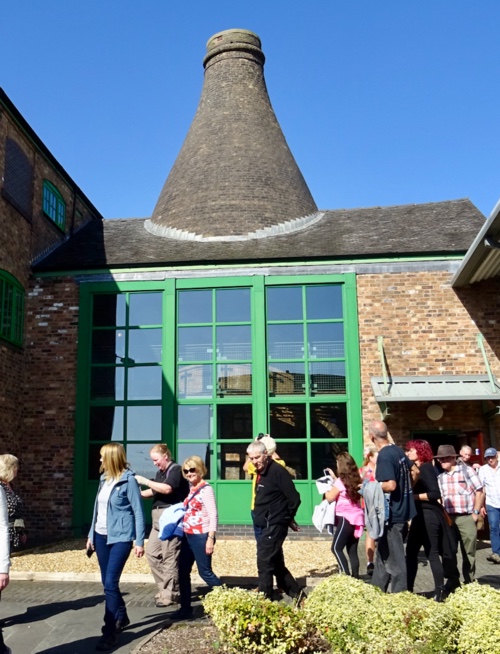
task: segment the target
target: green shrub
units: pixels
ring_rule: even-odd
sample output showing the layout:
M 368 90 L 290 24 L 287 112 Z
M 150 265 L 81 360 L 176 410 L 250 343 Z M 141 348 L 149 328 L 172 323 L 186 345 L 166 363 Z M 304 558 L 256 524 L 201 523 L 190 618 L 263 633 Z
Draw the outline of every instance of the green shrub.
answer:
M 498 634 L 498 627 L 500 623 L 500 591 L 494 589 L 489 586 L 472 583 L 461 588 L 448 598 L 445 604 L 453 614 L 458 625 L 456 649 L 457 654 L 498 654 L 500 650 L 500 638 Z
M 334 654 L 441 654 L 454 649 L 447 649 L 450 640 L 453 648 L 455 621 L 448 617 L 444 606 L 410 593 L 388 594 L 383 593 L 378 589 L 361 581 L 345 575 L 334 575 L 318 585 L 305 602 L 304 611 L 311 621 L 318 625 L 330 643 Z
M 260 593 L 237 588 L 216 587 L 203 599 L 203 606 L 220 632 L 222 640 L 232 651 L 259 654 L 312 654 L 328 650 L 327 644 L 319 635 L 317 628 L 312 625 L 303 612 L 290 606 L 268 600 Z

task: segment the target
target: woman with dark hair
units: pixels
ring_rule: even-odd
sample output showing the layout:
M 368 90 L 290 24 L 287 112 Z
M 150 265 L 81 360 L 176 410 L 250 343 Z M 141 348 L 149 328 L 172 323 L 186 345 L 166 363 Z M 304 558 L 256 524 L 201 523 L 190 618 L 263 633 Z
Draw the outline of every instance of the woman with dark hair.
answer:
M 337 456 L 337 477 L 331 490 L 325 493 L 325 498 L 331 503 L 336 501 L 335 518 L 335 528 L 332 545 L 332 551 L 337 560 L 341 572 L 359 579 L 359 568 L 358 545 L 364 526 L 364 511 L 361 505 L 361 497 L 359 491 L 361 480 L 360 474 L 356 463 L 349 453 L 343 452 Z M 346 549 L 350 562 L 351 570 L 343 550 Z
M 425 440 L 418 439 L 407 442 L 405 448 L 407 456 L 416 466 L 419 470 L 419 474 L 413 488 L 414 497 L 417 514 L 412 520 L 407 540 L 406 554 L 408 590 L 412 593 L 418 567 L 418 554 L 422 546 L 430 565 L 435 587 L 433 598 L 436 601 L 443 601 L 445 597 L 444 582 L 444 572 L 442 558 L 444 540 L 447 536 L 445 532 L 447 528 L 444 518 L 443 508 L 440 503 L 441 495 L 438 483 L 436 470 L 432 463 L 433 453 L 429 443 Z

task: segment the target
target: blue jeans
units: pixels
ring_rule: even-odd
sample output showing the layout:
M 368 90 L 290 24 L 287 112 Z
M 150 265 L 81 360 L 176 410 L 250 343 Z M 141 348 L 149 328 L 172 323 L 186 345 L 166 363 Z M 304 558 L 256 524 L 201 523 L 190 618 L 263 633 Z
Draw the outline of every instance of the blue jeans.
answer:
M 188 609 L 191 605 L 191 585 L 190 574 L 195 561 L 200 576 L 209 587 L 222 586 L 221 581 L 215 574 L 212 569 L 212 555 L 206 554 L 206 545 L 208 533 L 202 534 L 185 534 L 182 540 L 181 549 L 179 559 L 179 578 L 180 604 L 182 609 Z
M 105 607 L 104 626 L 101 631 L 106 636 L 114 634 L 116 630 L 116 623 L 118 620 L 123 621 L 127 616 L 125 604 L 119 588 L 119 580 L 124 567 L 132 548 L 132 542 L 120 542 L 108 545 L 106 536 L 101 535 L 96 532 L 94 538 L 94 545 L 100 567 L 105 596 Z
M 492 506 L 486 503 L 486 508 L 490 532 L 490 536 L 492 552 L 500 555 L 500 509 Z

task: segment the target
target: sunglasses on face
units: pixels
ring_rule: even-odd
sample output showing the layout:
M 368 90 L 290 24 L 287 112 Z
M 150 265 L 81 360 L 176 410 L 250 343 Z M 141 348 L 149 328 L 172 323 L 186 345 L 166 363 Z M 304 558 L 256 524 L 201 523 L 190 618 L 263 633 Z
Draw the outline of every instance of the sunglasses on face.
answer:
M 196 468 L 192 467 L 194 468 L 184 469 L 183 468 L 183 473 L 186 474 L 195 473 L 197 472 Z

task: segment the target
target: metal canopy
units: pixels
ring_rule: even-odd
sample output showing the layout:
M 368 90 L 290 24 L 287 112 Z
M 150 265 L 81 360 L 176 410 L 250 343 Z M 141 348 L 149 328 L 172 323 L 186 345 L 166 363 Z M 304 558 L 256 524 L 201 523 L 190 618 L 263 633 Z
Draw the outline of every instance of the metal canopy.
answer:
M 434 401 L 483 400 L 500 401 L 500 385 L 496 379 L 492 379 L 487 375 L 454 375 L 452 376 L 406 376 L 385 378 L 381 377 L 371 377 L 371 384 L 375 398 L 378 403 L 422 401 Z

